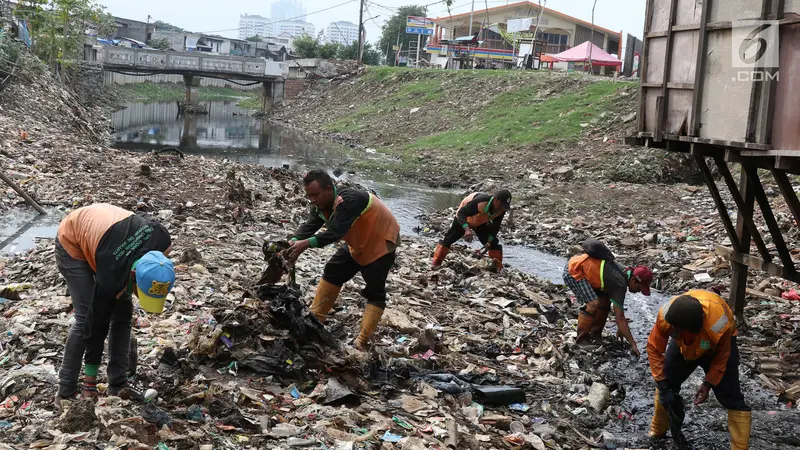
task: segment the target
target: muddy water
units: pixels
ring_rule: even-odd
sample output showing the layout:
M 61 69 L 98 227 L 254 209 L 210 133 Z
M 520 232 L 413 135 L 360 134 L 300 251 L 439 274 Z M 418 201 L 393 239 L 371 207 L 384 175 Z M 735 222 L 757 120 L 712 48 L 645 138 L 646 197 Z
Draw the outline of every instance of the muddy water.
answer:
M 11 254 L 20 253 L 34 247 L 37 239 L 55 237 L 58 225 L 63 217 L 63 213 L 55 209 L 47 209 L 47 215 L 40 215 L 32 209 L 26 207 L 10 211 L 0 216 L 0 253 Z
M 186 153 L 211 157 L 223 157 L 233 161 L 260 164 L 273 167 L 287 166 L 299 170 L 317 167 L 326 168 L 341 179 L 350 179 L 376 191 L 397 217 L 403 234 L 412 236 L 419 223 L 417 215 L 457 206 L 463 197 L 463 192 L 443 189 L 437 189 L 406 182 L 399 182 L 388 176 L 352 174 L 339 170 L 348 160 L 344 147 L 298 131 L 253 118 L 230 102 L 207 102 L 209 115 L 190 118 L 179 117 L 176 103 L 131 103 L 112 115 L 111 120 L 116 148 L 138 151 L 150 151 L 170 147 L 177 147 Z M 560 282 L 564 263 L 561 259 L 523 246 L 508 246 L 504 247 L 504 256 L 509 264 L 521 270 L 555 282 Z
M 133 104 L 111 116 L 118 148 L 140 151 L 156 150 L 168 146 L 177 147 L 187 153 L 274 166 L 285 166 L 300 170 L 311 167 L 324 167 L 341 178 L 354 180 L 376 191 L 392 210 L 400 222 L 403 234 L 412 234 L 419 224 L 416 216 L 427 212 L 457 206 L 464 193 L 415 185 L 385 177 L 343 173 L 339 168 L 347 162 L 346 152 L 339 146 L 293 130 L 262 122 L 247 116 L 232 103 L 210 102 L 208 115 L 190 119 L 179 118 L 175 104 Z M 658 309 L 669 298 L 654 291 L 653 296 L 631 295 L 626 301 L 626 314 L 631 320 L 631 328 L 644 356 L 638 362 L 630 359 L 625 345 L 609 342 L 616 331 L 611 318 L 606 333 L 607 345 L 595 354 L 581 358 L 582 365 L 590 367 L 618 392 L 617 401 L 627 413 L 626 417 L 611 421 L 607 430 L 617 437 L 617 446 L 621 448 L 649 448 L 647 433 L 653 410 L 652 401 L 654 386 L 644 350 Z M 800 414 L 795 410 L 787 410 L 772 392 L 764 390 L 746 366 L 741 365 L 740 375 L 747 400 L 754 410 L 752 449 L 779 449 L 794 448 L 800 445 Z M 722 450 L 730 448 L 725 411 L 712 396 L 706 404 L 698 407 L 689 406 L 697 386 L 702 382 L 702 371 L 698 370 L 685 384 L 682 393 L 687 400 L 687 419 L 684 430 L 696 449 Z M 513 266 L 523 271 L 560 284 L 565 260 L 524 247 L 504 246 L 505 259 Z M 672 448 L 667 441 L 664 448 Z

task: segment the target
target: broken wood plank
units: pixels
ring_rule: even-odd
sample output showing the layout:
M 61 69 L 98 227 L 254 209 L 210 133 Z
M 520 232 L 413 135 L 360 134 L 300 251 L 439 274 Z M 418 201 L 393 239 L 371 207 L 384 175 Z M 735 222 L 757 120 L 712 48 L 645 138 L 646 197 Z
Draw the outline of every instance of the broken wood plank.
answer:
M 763 271 L 771 275 L 779 277 L 796 282 L 800 282 L 800 274 L 795 271 L 791 271 L 787 270 L 781 265 L 765 261 L 755 256 L 739 253 L 732 249 L 718 245 L 715 252 L 719 255 L 724 257 L 731 261 L 744 265 L 752 269 Z

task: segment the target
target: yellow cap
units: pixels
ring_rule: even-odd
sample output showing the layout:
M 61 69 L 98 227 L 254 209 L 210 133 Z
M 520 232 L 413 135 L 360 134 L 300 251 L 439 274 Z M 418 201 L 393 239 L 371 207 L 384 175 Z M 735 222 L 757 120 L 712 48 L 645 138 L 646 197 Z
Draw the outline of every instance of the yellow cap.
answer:
M 144 310 L 150 313 L 154 313 L 158 314 L 163 312 L 166 298 L 157 298 L 150 296 L 140 288 L 139 289 L 137 285 L 137 292 L 140 305 Z

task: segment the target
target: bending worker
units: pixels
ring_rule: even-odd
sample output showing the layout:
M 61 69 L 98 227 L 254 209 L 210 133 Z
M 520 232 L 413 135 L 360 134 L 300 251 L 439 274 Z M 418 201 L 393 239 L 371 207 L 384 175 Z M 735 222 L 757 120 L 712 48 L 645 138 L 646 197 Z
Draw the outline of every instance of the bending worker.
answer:
M 390 270 L 394 265 L 399 239 L 400 227 L 390 211 L 379 198 L 367 192 L 353 188 L 337 188 L 328 174 L 320 169 L 307 172 L 303 179 L 306 193 L 314 208 L 306 223 L 299 228 L 292 239 L 287 255 L 289 260 L 295 260 L 309 247 L 320 248 L 343 239 L 347 245 L 342 245 L 325 266 L 311 309 L 320 322 L 324 322 L 335 303 L 343 285 L 360 271 L 367 286 L 362 292 L 367 301 L 359 334 L 355 341 L 355 348 L 362 349 L 374 333 L 386 306 L 385 284 Z M 324 231 L 318 232 L 324 226 Z
M 683 400 L 680 394 L 681 385 L 698 366 L 704 368 L 705 378 L 694 398 L 695 406 L 704 403 L 712 389 L 720 404 L 728 410 L 728 426 L 731 436 L 731 450 L 746 450 L 749 446 L 751 423 L 751 410 L 745 403 L 740 384 L 738 367 L 740 358 L 736 338 L 737 332 L 732 311 L 724 300 L 717 294 L 703 290 L 690 290 L 686 294 L 676 297 L 660 308 L 656 323 L 649 336 L 647 351 L 652 374 L 656 382 L 655 410 L 651 425 L 650 435 L 655 438 L 664 437 L 670 426 L 670 415 L 666 408 L 671 408 L 674 419 L 682 423 L 685 416 Z
M 172 264 L 166 256 L 171 251 L 171 238 L 164 226 L 123 209 L 109 204 L 94 204 L 74 211 L 60 222 L 55 243 L 56 264 L 67 284 L 73 305 L 75 321 L 68 333 L 63 360 L 59 373 L 59 386 L 55 401 L 58 408 L 62 399 L 73 398 L 78 392 L 78 381 L 82 360 L 85 354 L 83 397 L 94 397 L 97 393 L 97 376 L 107 335 L 109 339 L 108 379 L 109 394 L 137 398 L 137 392 L 128 387 L 129 351 L 136 351 L 135 345 L 131 348 L 132 293 L 136 294 L 143 310 L 154 313 L 162 312 L 166 297 L 174 284 L 175 276 Z
M 650 295 L 650 285 L 654 277 L 649 268 L 642 266 L 623 268 L 614 261 L 611 252 L 599 241 L 587 240 L 582 247 L 595 255 L 593 257 L 588 253 L 573 256 L 565 267 L 563 275 L 564 282 L 572 291 L 582 306 L 579 313 L 576 344 L 583 347 L 591 345 L 591 340 L 601 342 L 608 315 L 613 304 L 618 331 L 617 336 L 625 338 L 631 346 L 633 354 L 638 358 L 641 354 L 631 332 L 624 311 L 624 300 L 627 292 Z M 594 246 L 598 247 L 598 252 L 591 251 Z M 596 256 L 604 257 L 604 253 L 609 256 L 602 259 Z
M 440 266 L 450 250 L 450 246 L 462 237 L 468 242 L 472 242 L 474 234 L 477 234 L 479 240 L 488 250 L 489 257 L 495 261 L 497 270 L 503 270 L 502 262 L 503 258 L 502 247 L 499 243 L 498 235 L 506 211 L 510 210 L 511 194 L 509 190 L 501 190 L 494 194 L 473 193 L 462 200 L 451 227 L 443 239 L 438 244 L 435 250 L 432 264 L 434 268 Z

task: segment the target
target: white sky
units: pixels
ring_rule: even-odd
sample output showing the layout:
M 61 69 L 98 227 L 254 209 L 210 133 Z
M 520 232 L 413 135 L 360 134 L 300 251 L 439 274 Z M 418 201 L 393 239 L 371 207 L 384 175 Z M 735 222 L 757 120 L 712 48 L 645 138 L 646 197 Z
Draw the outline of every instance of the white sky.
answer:
M 195 32 L 211 32 L 229 37 L 238 37 L 239 15 L 245 13 L 269 17 L 271 0 L 226 0 L 222 3 L 218 0 L 98 0 L 112 15 L 135 20 L 146 21 L 149 14 L 152 21 L 161 20 Z M 642 37 L 645 8 L 645 0 L 596 0 L 595 23 L 605 28 Z M 330 22 L 343 20 L 358 23 L 359 0 L 301 0 L 307 12 L 306 20 L 315 24 L 317 32 L 327 27 Z M 394 8 L 410 4 L 432 4 L 437 0 L 367 0 L 366 18 L 379 16 L 366 22 L 367 42 L 376 42 L 380 36 L 380 26 L 391 17 L 392 11 L 383 7 Z M 593 0 L 548 0 L 544 6 L 581 19 L 590 23 Z M 474 0 L 476 11 L 504 5 L 516 0 Z M 447 15 L 447 9 L 442 1 L 428 7 L 428 16 L 433 18 Z M 470 11 L 472 0 L 455 0 L 452 10 L 454 14 Z M 346 4 L 318 13 L 313 13 L 342 3 Z

